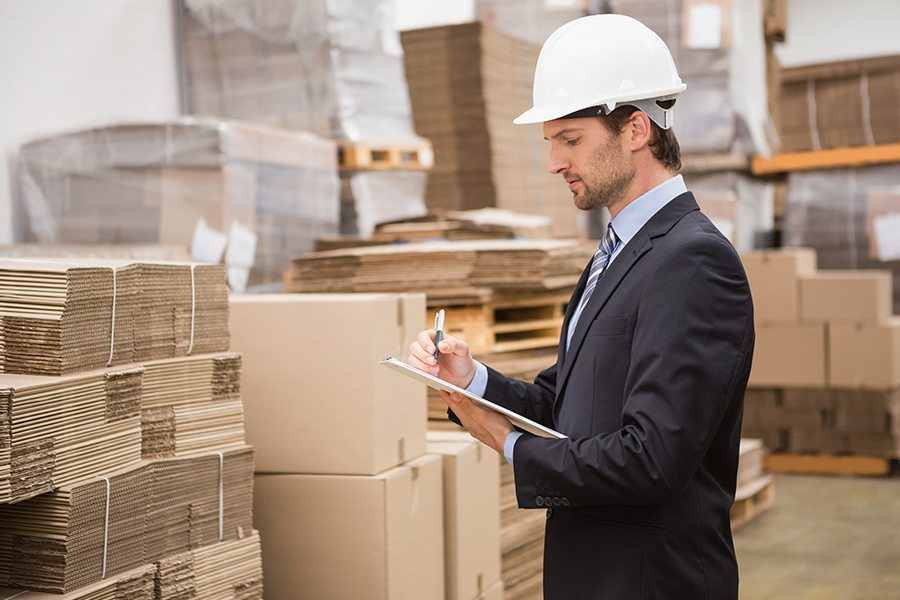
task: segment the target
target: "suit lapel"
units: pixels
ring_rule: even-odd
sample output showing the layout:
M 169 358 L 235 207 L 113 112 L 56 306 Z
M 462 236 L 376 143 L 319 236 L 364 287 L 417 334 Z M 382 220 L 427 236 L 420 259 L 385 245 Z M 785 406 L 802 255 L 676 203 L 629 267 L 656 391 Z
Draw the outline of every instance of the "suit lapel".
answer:
M 572 316 L 585 287 L 593 260 L 593 256 L 587 264 L 583 271 L 574 291 L 568 303 L 561 330 L 558 351 L 558 358 L 557 365 L 562 366 L 564 362 L 566 354 L 566 344 L 565 342 L 568 329 Z M 558 396 L 560 386 L 560 378 L 557 377 L 556 391 Z
M 652 244 L 648 237 L 639 235 L 632 239 L 623 249 L 606 271 L 602 274 L 593 293 L 580 316 L 569 348 L 565 355 L 561 375 L 557 381 L 557 401 L 561 397 L 575 361 L 590 325 L 602 309 L 622 280 L 636 262 L 651 248 Z M 564 338 L 560 341 L 564 343 Z
M 605 272 L 601 275 L 594 292 L 580 316 L 568 350 L 564 350 L 559 353 L 561 371 L 557 373 L 556 400 L 554 408 L 557 409 L 573 366 L 590 326 L 621 282 L 640 258 L 652 248 L 652 239 L 666 234 L 684 215 L 698 209 L 697 203 L 689 191 L 673 199 L 653 216 L 638 232 L 622 250 Z M 564 327 L 568 326 L 574 303 L 574 297 L 568 308 Z M 561 346 L 565 346 L 565 337 L 566 329 L 564 329 L 560 341 Z M 585 277 L 584 273 L 579 286 L 583 288 Z

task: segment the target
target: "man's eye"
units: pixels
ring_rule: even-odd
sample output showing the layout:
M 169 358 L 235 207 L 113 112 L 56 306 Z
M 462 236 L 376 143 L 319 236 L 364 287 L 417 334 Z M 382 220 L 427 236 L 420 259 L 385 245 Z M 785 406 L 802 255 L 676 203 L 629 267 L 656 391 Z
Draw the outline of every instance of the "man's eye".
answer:
M 565 142 L 570 146 L 574 146 L 578 144 L 579 140 L 580 139 L 570 139 Z

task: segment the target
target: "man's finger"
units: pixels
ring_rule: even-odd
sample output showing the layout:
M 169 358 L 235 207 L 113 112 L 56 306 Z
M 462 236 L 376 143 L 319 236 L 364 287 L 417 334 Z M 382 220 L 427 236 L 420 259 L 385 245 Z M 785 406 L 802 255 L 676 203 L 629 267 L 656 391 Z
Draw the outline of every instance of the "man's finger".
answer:
M 417 340 L 425 352 L 430 354 L 434 354 L 435 348 L 433 341 L 434 340 L 435 332 L 432 328 L 419 333 Z
M 441 352 L 445 354 L 453 354 L 459 356 L 469 356 L 469 347 L 463 340 L 450 336 L 445 336 L 439 346 Z
M 438 363 L 434 358 L 431 353 L 426 352 L 421 343 L 417 340 L 411 344 L 409 350 L 410 356 L 415 358 L 422 363 L 430 366 L 434 366 Z

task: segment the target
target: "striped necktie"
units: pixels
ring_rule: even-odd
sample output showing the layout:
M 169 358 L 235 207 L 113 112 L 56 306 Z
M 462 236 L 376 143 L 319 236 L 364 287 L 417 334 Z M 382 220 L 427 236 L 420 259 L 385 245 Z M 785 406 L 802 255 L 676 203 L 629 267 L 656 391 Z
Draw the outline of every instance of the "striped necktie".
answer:
M 567 333 L 566 348 L 568 348 L 582 312 L 594 291 L 600 277 L 605 270 L 620 241 L 610 222 L 607 232 L 594 255 L 585 287 L 578 305 L 570 321 Z

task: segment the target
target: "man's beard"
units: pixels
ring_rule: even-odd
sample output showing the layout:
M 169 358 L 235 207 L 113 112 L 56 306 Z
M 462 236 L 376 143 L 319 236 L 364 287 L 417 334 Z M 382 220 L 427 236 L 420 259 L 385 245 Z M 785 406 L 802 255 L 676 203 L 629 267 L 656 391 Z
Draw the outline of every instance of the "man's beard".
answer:
M 582 192 L 574 194 L 574 202 L 577 208 L 587 211 L 597 208 L 608 207 L 622 199 L 635 176 L 634 167 L 626 161 L 616 140 L 612 139 L 605 147 L 599 148 L 594 154 L 586 171 L 580 176 L 582 185 Z

